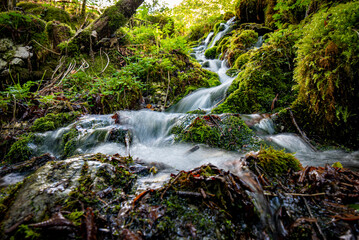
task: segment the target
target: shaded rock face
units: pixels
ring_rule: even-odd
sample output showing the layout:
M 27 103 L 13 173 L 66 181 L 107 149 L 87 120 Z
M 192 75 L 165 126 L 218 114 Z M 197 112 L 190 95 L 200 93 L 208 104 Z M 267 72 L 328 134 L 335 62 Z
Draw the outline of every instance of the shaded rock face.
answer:
M 32 66 L 29 66 L 31 58 L 33 57 L 32 48 L 31 46 L 15 45 L 13 41 L 7 38 L 2 38 L 4 39 L 0 39 L 0 75 L 3 81 L 0 82 L 0 90 L 6 89 L 5 88 L 4 84 L 12 84 L 11 77 L 15 78 L 18 73 L 20 81 L 26 81 L 30 73 L 29 69 L 31 70 Z
M 82 169 L 86 166 L 88 170 L 87 174 L 93 182 L 93 190 L 96 191 L 98 186 L 107 186 L 103 178 L 99 177 L 99 171 L 106 172 L 110 176 L 114 178 L 115 174 L 113 166 L 107 163 L 102 163 L 98 161 L 88 160 L 81 158 L 73 158 L 67 160 L 48 163 L 33 174 L 30 178 L 26 179 L 7 215 L 7 218 L 4 222 L 4 228 L 7 229 L 30 214 L 33 214 L 33 221 L 37 222 L 42 220 L 47 215 L 51 215 L 51 212 L 59 202 L 69 197 L 70 192 L 77 188 L 80 184 L 80 179 L 83 172 Z

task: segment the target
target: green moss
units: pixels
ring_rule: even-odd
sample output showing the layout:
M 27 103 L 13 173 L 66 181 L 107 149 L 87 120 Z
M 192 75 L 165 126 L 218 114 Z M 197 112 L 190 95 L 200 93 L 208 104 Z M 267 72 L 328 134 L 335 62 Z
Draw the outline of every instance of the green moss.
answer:
M 107 7 L 106 9 L 102 16 L 108 17 L 109 21 L 109 28 L 111 32 L 114 32 L 119 28 L 123 26 L 127 23 L 128 19 L 122 14 L 119 12 L 117 6 Z M 119 1 L 119 5 L 120 3 L 122 1 Z
M 359 132 L 359 121 L 358 123 L 359 108 L 354 103 L 359 102 L 359 84 L 357 80 L 359 77 L 359 40 L 358 35 L 353 29 L 358 29 L 359 15 L 359 6 L 356 1 L 351 3 L 343 4 L 319 12 L 313 16 L 311 21 L 304 28 L 304 37 L 297 43 L 298 51 L 297 66 L 295 70 L 294 78 L 298 84 L 299 93 L 298 98 L 293 107 L 299 119 L 300 124 L 311 135 L 318 135 L 325 139 L 333 140 L 338 143 L 353 148 L 357 148 L 359 143 L 359 138 L 358 134 L 352 134 Z
M 233 68 L 238 69 L 242 69 L 243 66 L 249 61 L 250 57 L 250 53 L 246 53 L 242 54 L 238 57 L 237 58 L 235 61 Z
M 188 127 L 182 128 L 175 128 L 170 131 L 178 136 L 175 138 L 180 141 L 195 143 L 203 143 L 213 147 L 218 147 L 229 150 L 241 150 L 245 148 L 250 148 L 254 149 L 258 147 L 252 131 L 247 126 L 240 117 L 236 116 L 226 116 L 221 119 L 220 117 L 213 115 L 208 115 L 195 118 Z
M 249 59 L 237 77 L 232 83 L 227 92 L 228 97 L 223 103 L 213 110 L 214 113 L 221 113 L 225 112 L 240 113 L 269 112 L 273 110 L 278 110 L 290 106 L 296 97 L 295 92 L 291 90 L 294 84 L 292 77 L 292 71 L 295 54 L 294 43 L 298 38 L 298 32 L 288 29 L 283 31 L 279 31 L 270 35 L 269 42 L 257 50 L 252 50 L 243 56 L 244 60 L 240 58 L 238 61 L 245 61 L 249 56 Z
M 285 153 L 283 149 L 282 151 L 275 150 L 271 147 L 267 148 L 262 148 L 257 154 L 246 158 L 249 163 L 250 168 L 254 169 L 255 164 L 261 167 L 268 176 L 272 177 L 281 176 L 291 171 L 299 171 L 302 167 L 298 159 L 296 159 L 293 155 L 289 153 Z
M 60 43 L 67 40 L 74 35 L 75 32 L 71 29 L 71 27 L 66 24 L 57 22 L 55 21 L 50 21 L 46 24 L 45 31 L 49 39 L 53 44 L 55 48 L 59 43 Z
M 31 127 L 31 131 L 36 132 L 42 132 L 54 130 L 74 121 L 80 114 L 79 112 L 72 112 L 68 113 L 62 113 L 56 114 L 50 113 L 46 115 L 47 116 L 35 120 L 35 121 Z
M 210 48 L 205 51 L 205 57 L 208 59 L 213 59 L 217 58 L 217 56 L 216 51 L 217 53 L 217 47 L 215 46 L 211 48 Z
M 230 66 L 233 66 L 237 58 L 244 53 L 257 42 L 258 38 L 258 33 L 253 30 L 246 30 L 238 29 L 231 34 L 233 35 L 227 38 L 229 39 L 223 39 L 220 43 L 217 52 L 218 52 L 219 48 L 223 56 L 226 56 L 228 62 Z
M 5 188 L 2 188 L 0 192 L 0 222 L 5 218 L 7 210 L 10 208 L 16 197 L 19 189 L 23 186 L 24 181 L 22 181 L 14 185 L 11 185 Z
M 77 147 L 76 141 L 77 143 L 77 137 L 78 137 L 80 133 L 79 132 L 76 128 L 72 128 L 68 133 L 64 134 L 64 135 L 61 142 L 62 150 L 63 148 L 62 158 L 64 158 L 64 159 L 73 155 Z
M 33 134 L 25 135 L 20 136 L 19 140 L 16 141 L 11 147 L 9 151 L 6 155 L 4 160 L 10 163 L 22 162 L 28 160 L 33 156 L 34 150 L 29 147 L 29 142 L 30 144 L 33 140 L 34 142 L 35 137 Z
M 225 12 L 223 16 L 223 18 L 226 22 L 227 21 L 234 17 L 236 15 L 231 11 L 227 11 L 229 12 Z

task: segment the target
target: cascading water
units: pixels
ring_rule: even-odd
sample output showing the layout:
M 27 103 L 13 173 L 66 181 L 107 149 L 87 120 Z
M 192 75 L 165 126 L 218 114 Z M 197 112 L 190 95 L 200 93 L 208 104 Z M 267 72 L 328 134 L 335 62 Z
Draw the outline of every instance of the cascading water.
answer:
M 228 68 L 227 63 L 218 59 L 206 59 L 204 55 L 205 50 L 211 47 L 230 31 L 234 18 L 221 25 L 222 30 L 216 35 L 211 31 L 202 44 L 194 49 L 194 55 L 207 69 L 217 73 L 222 84 L 213 88 L 200 89 L 185 97 L 167 112 L 156 112 L 147 110 L 135 111 L 119 111 L 119 123 L 115 124 L 110 115 L 94 115 L 86 116 L 72 125 L 50 132 L 38 134 L 44 138 L 44 144 L 31 146 L 40 153 L 49 152 L 58 157 L 62 157 L 61 138 L 70 131 L 72 127 L 76 127 L 80 134 L 77 138 L 76 154 L 101 152 L 107 154 L 119 153 L 124 155 L 129 153 L 133 156 L 151 162 L 162 162 L 170 168 L 187 170 L 209 162 L 221 166 L 224 162 L 240 158 L 243 154 L 200 146 L 199 150 L 189 154 L 188 152 L 193 146 L 189 144 L 174 144 L 173 135 L 169 132 L 175 125 L 185 121 L 189 122 L 197 116 L 190 114 L 182 114 L 189 111 L 200 109 L 209 111 L 220 101 L 224 98 L 226 91 L 234 79 L 226 75 Z M 303 165 L 319 165 L 340 161 L 346 166 L 358 168 L 359 153 L 347 154 L 335 151 L 325 152 L 315 152 L 298 136 L 294 134 L 276 134 L 275 127 L 271 119 L 257 114 L 241 116 L 246 121 L 257 122 L 251 126 L 265 142 L 279 149 L 285 149 L 289 152 L 296 152 L 296 156 L 302 161 Z M 111 134 L 115 131 L 124 131 L 125 137 L 123 142 L 116 142 L 111 139 Z M 253 48 L 259 48 L 264 43 L 261 35 Z M 131 145 L 129 133 L 132 133 L 133 137 Z

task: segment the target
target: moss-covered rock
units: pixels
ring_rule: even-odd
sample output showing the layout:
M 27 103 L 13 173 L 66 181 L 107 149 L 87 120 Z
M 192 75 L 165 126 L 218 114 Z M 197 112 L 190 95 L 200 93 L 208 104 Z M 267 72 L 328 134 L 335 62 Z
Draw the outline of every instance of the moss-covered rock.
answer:
M 187 126 L 185 121 L 182 125 L 175 127 L 170 131 L 176 135 L 176 140 L 179 141 L 195 143 L 203 143 L 213 147 L 217 147 L 230 150 L 256 149 L 258 146 L 258 142 L 253 133 L 239 116 L 231 115 L 224 115 L 220 116 L 214 115 L 206 115 L 204 116 L 200 116 L 196 118 Z
M 246 156 L 246 160 L 249 164 L 249 168 L 255 172 L 255 165 L 260 166 L 269 177 L 281 177 L 286 174 L 290 171 L 295 172 L 301 170 L 302 166 L 298 159 L 296 159 L 293 155 L 289 153 L 285 153 L 283 149 L 282 151 L 275 150 L 271 147 L 267 148 L 261 148 L 259 152 L 255 154 L 251 153 Z
M 236 60 L 240 55 L 244 53 L 257 42 L 258 38 L 258 33 L 252 30 L 246 30 L 238 29 L 233 32 L 231 36 L 226 39 L 223 39 L 219 44 L 218 49 L 220 48 L 222 54 L 227 60 L 230 66 L 233 66 Z
M 136 176 L 129 172 L 128 165 L 132 160 L 130 157 L 112 156 L 97 154 L 88 156 L 75 158 L 62 161 L 50 162 L 38 170 L 14 190 L 4 198 L 0 198 L 0 209 L 3 220 L 2 225 L 3 229 L 8 229 L 25 217 L 32 213 L 31 221 L 25 224 L 41 222 L 47 220 L 58 211 L 57 206 L 61 206 L 62 213 L 64 218 L 71 222 L 68 226 L 68 231 L 48 231 L 30 226 L 24 225 L 10 232 L 8 236 L 12 236 L 16 235 L 17 238 L 25 238 L 24 227 L 36 233 L 41 239 L 54 238 L 67 238 L 69 231 L 79 237 L 85 234 L 85 230 L 80 230 L 79 225 L 84 222 L 88 212 L 91 208 L 91 214 L 94 220 L 99 219 L 99 215 L 107 214 L 115 216 L 118 212 L 118 208 L 111 208 L 107 209 L 107 202 L 111 201 L 113 205 L 121 204 L 131 190 Z M 105 223 L 97 226 L 105 227 Z M 1 204 L 7 204 L 4 209 Z
M 294 64 L 293 63 L 295 55 L 294 43 L 298 38 L 298 31 L 287 29 L 288 30 L 279 31 L 271 35 L 268 43 L 264 45 L 260 49 L 252 50 L 237 62 L 238 67 L 242 66 L 243 71 L 239 73 L 238 77 L 232 83 L 227 92 L 228 97 L 225 102 L 213 110 L 214 113 L 221 113 L 225 112 L 240 113 L 268 112 L 290 106 L 295 99 L 295 94 L 292 90 L 294 83 L 292 77 Z M 244 62 L 248 56 L 250 53 L 249 61 L 243 66 Z
M 217 46 L 214 46 L 214 47 L 207 49 L 204 54 L 207 59 L 213 59 L 217 58 L 217 53 L 216 55 L 217 50 Z
M 70 123 L 76 119 L 80 114 L 79 112 L 72 112 L 68 113 L 60 113 L 56 114 L 50 113 L 46 115 L 47 116 L 35 120 L 35 121 L 31 127 L 31 131 L 36 132 L 42 132 L 54 130 L 67 124 Z
M 32 133 L 28 135 L 24 135 L 19 138 L 11 147 L 8 153 L 6 154 L 5 159 L 6 162 L 11 163 L 22 162 L 30 159 L 35 151 L 28 145 L 33 141 L 34 141 L 35 137 Z
M 359 134 L 353 134 L 359 132 L 359 125 L 358 118 L 359 110 L 356 104 L 353 103 L 359 102 L 359 85 L 357 80 L 359 77 L 359 42 L 358 33 L 353 29 L 358 29 L 359 25 L 359 6 L 356 1 L 351 3 L 341 4 L 328 10 L 318 12 L 304 28 L 304 37 L 297 43 L 298 51 L 298 59 L 294 77 L 298 85 L 299 92 L 298 99 L 292 108 L 296 111 L 295 116 L 300 119 L 300 125 L 306 129 L 311 135 L 320 135 L 324 139 L 331 139 L 337 142 L 348 146 L 357 148 L 359 143 Z
M 45 30 L 47 34 L 49 40 L 52 44 L 54 49 L 60 43 L 69 39 L 74 35 L 74 32 L 69 25 L 55 21 L 49 21 L 46 25 Z

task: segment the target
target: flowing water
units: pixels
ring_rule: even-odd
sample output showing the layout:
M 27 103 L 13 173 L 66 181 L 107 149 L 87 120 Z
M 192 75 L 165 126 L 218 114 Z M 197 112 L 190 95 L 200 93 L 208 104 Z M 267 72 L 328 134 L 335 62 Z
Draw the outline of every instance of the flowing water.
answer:
M 232 163 L 241 158 L 245 154 L 208 147 L 200 144 L 195 146 L 193 144 L 175 143 L 171 130 L 176 125 L 189 124 L 197 115 L 184 113 L 193 110 L 201 109 L 208 112 L 225 97 L 226 91 L 234 79 L 226 75 L 228 68 L 227 63 L 218 59 L 206 59 L 204 55 L 205 50 L 211 47 L 231 30 L 232 19 L 221 26 L 223 30 L 214 36 L 213 32 L 209 33 L 203 44 L 195 48 L 192 55 L 201 63 L 203 67 L 218 74 L 221 85 L 215 87 L 200 89 L 185 97 L 166 112 L 156 112 L 148 110 L 134 111 L 121 111 L 117 113 L 119 117 L 116 122 L 111 115 L 90 115 L 84 116 L 76 122 L 60 129 L 43 133 L 37 135 L 43 139 L 42 144 L 32 144 L 31 146 L 39 155 L 48 152 L 60 159 L 63 154 L 61 143 L 63 136 L 75 127 L 80 133 L 74 146 L 76 154 L 96 153 L 130 155 L 142 162 L 153 163 L 160 170 L 158 174 L 140 178 L 138 180 L 139 189 L 155 188 L 160 186 L 169 179 L 171 173 L 175 173 L 181 170 L 189 170 L 207 163 L 211 163 L 221 168 L 229 170 L 236 174 L 248 184 L 253 183 L 251 197 L 257 208 L 262 214 L 263 223 L 269 225 L 273 224 L 270 219 L 272 204 L 266 201 L 261 189 L 254 176 L 242 171 L 241 167 L 233 168 Z M 277 133 L 271 116 L 265 116 L 257 114 L 242 115 L 243 120 L 250 123 L 251 127 L 260 138 L 268 144 L 278 149 L 284 149 L 288 152 L 293 152 L 303 165 L 321 166 L 339 161 L 346 167 L 359 170 L 359 152 L 347 153 L 337 150 L 320 152 L 315 151 L 298 136 L 292 133 Z M 11 173 L 0 179 L 0 186 L 12 184 L 22 180 L 26 174 Z M 253 48 L 260 48 L 264 39 L 260 36 Z M 124 137 L 119 141 L 113 138 L 114 133 Z
M 180 170 L 188 170 L 205 163 L 211 163 L 220 167 L 225 167 L 224 163 L 241 158 L 243 154 L 236 152 L 231 152 L 199 145 L 198 150 L 194 151 L 189 151 L 194 145 L 179 143 L 174 143 L 174 137 L 170 132 L 172 127 L 178 124 L 188 123 L 197 116 L 185 113 L 192 110 L 200 109 L 209 111 L 220 101 L 224 98 L 226 91 L 234 79 L 226 75 L 228 68 L 227 63 L 218 59 L 206 59 L 204 55 L 205 50 L 211 47 L 226 34 L 230 31 L 234 19 L 230 19 L 226 24 L 222 24 L 222 29 L 215 37 L 212 31 L 199 47 L 194 48 L 193 56 L 209 70 L 218 73 L 221 85 L 215 87 L 200 89 L 185 97 L 167 112 L 156 112 L 148 110 L 134 111 L 119 111 L 120 123 L 116 124 L 110 115 L 88 115 L 83 117 L 78 121 L 66 127 L 54 131 L 38 134 L 44 138 L 44 144 L 31 145 L 39 154 L 48 152 L 61 159 L 62 151 L 61 142 L 62 136 L 75 126 L 80 133 L 76 145 L 76 154 L 95 153 L 113 154 L 118 153 L 124 155 L 129 154 L 144 161 L 162 163 L 171 173 Z M 323 152 L 313 151 L 298 135 L 290 133 L 277 134 L 271 117 L 266 117 L 256 114 L 242 115 L 243 120 L 253 122 L 252 127 L 256 134 L 269 144 L 279 149 L 284 149 L 288 152 L 294 152 L 303 165 L 322 165 L 339 161 L 346 167 L 359 168 L 359 152 L 347 153 L 340 151 L 327 151 Z M 132 132 L 133 138 L 130 145 L 130 135 L 127 134 L 123 142 L 114 141 L 111 137 L 112 132 Z M 263 43 L 263 39 L 261 35 L 253 48 L 260 48 Z

